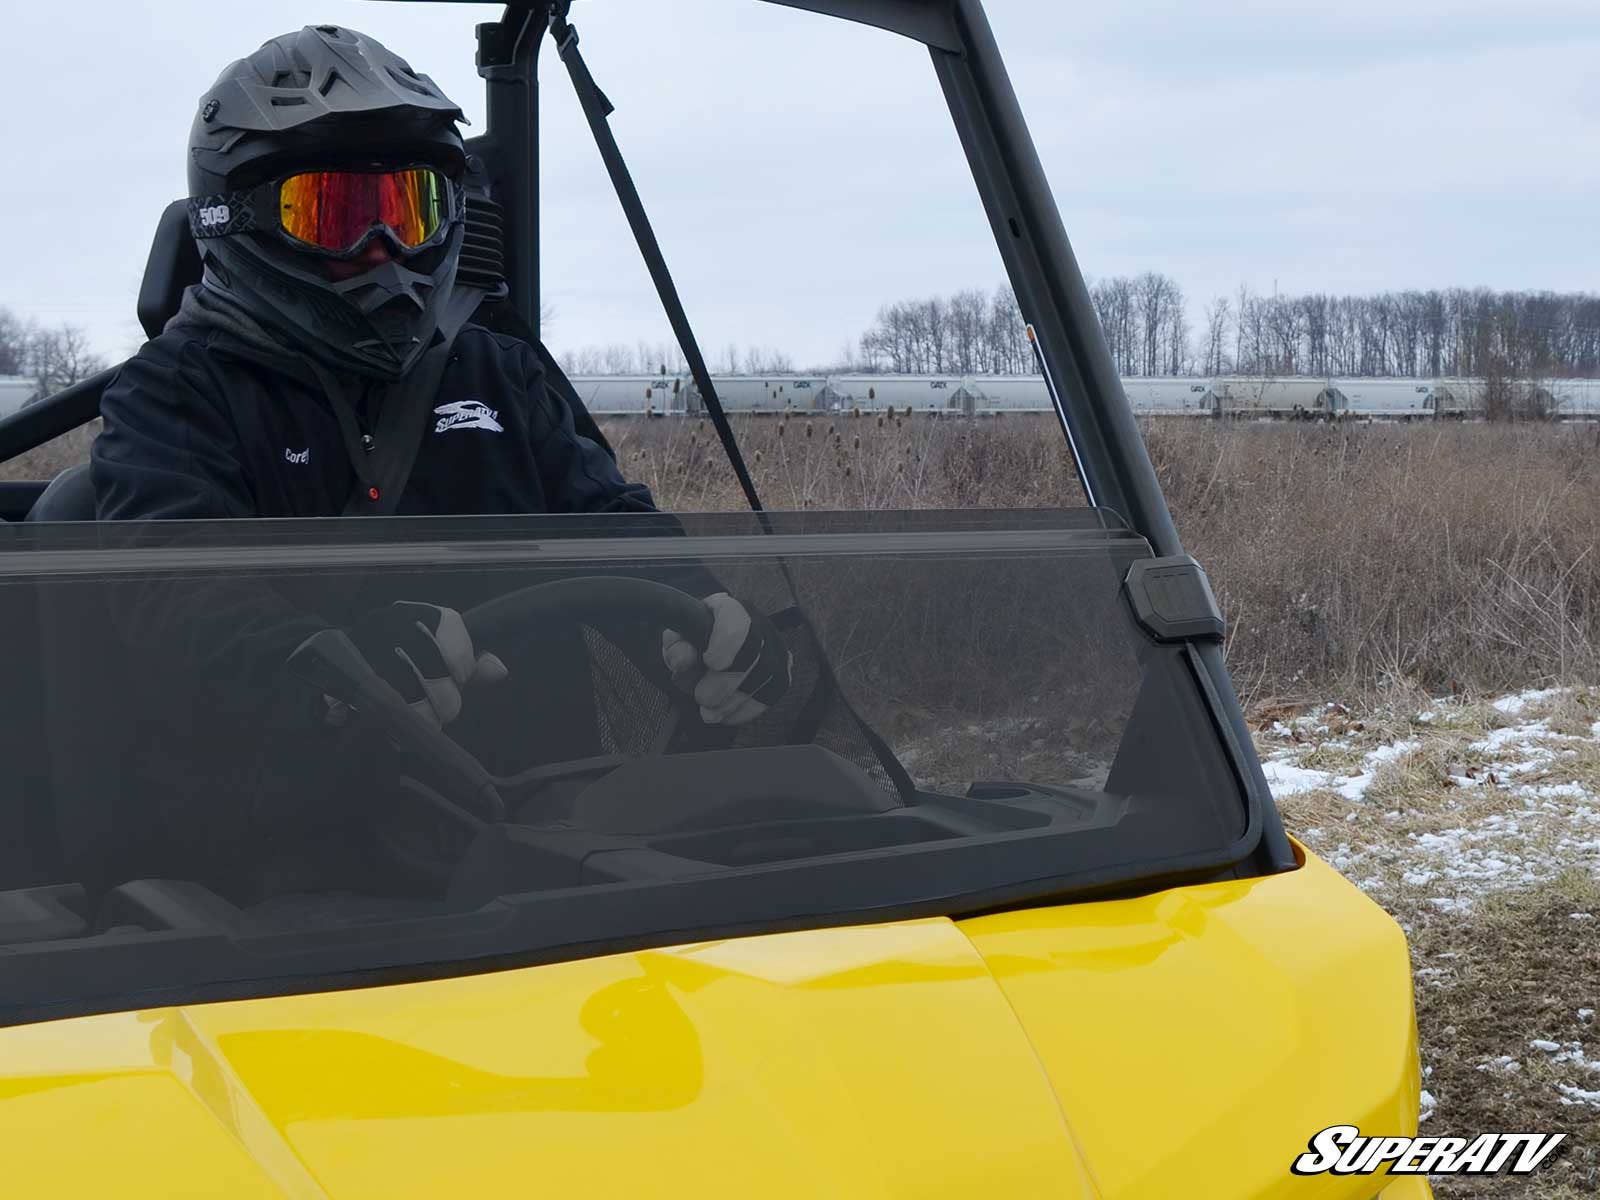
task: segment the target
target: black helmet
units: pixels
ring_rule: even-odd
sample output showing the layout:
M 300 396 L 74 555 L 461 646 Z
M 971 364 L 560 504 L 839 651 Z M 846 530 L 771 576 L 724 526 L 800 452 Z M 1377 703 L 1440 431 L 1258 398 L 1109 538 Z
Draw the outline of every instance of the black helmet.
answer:
M 456 125 L 465 115 L 437 86 L 375 40 L 349 29 L 321 24 L 272 39 L 251 55 L 230 65 L 201 99 L 190 137 L 188 179 L 192 224 L 206 266 L 206 284 L 230 296 L 277 334 L 331 366 L 391 380 L 405 373 L 429 344 L 454 288 L 463 235 L 461 181 L 466 156 Z M 238 200 L 246 193 L 296 170 L 426 165 L 444 174 L 451 190 L 446 229 L 426 247 L 344 280 L 328 279 L 307 254 L 270 232 Z

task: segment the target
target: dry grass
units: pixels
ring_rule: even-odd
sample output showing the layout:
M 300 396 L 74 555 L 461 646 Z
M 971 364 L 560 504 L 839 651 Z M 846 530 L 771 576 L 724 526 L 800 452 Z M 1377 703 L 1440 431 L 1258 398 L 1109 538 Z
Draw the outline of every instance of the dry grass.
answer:
M 1538 681 L 1579 682 L 1600 678 L 1600 450 L 1594 428 L 1535 426 L 1221 426 L 1206 422 L 1165 422 L 1149 429 L 1151 452 L 1188 549 L 1205 563 L 1230 619 L 1229 658 L 1242 691 L 1256 696 L 1350 694 L 1407 686 L 1455 694 L 1505 691 Z
M 101 426 L 101 421 L 95 420 L 5 463 L 0 463 L 0 481 L 12 481 L 49 480 L 69 466 L 87 461 L 90 447 Z
M 1247 702 L 1418 692 L 1490 695 L 1536 683 L 1600 680 L 1600 427 L 1538 425 L 1318 425 L 1164 420 L 1145 427 L 1150 453 L 1187 548 L 1207 566 L 1229 621 L 1228 657 L 1238 689 Z M 899 414 L 735 418 L 736 434 L 768 507 L 790 509 L 1057 507 L 1084 503 L 1055 418 L 1033 414 L 974 420 Z M 649 485 L 663 507 L 678 511 L 740 510 L 745 503 L 710 423 L 703 420 L 607 421 L 624 473 Z M 46 478 L 85 456 L 93 432 L 85 428 L 0 468 L 0 478 Z
M 1149 450 L 1187 547 L 1206 565 L 1229 620 L 1228 657 L 1239 690 L 1246 701 L 1421 692 L 1488 695 L 1541 682 L 1583 682 L 1600 676 L 1600 428 L 1574 426 L 1232 424 L 1168 419 L 1146 425 Z M 1021 414 L 976 421 L 901 414 L 734 418 L 737 436 L 768 506 L 789 509 L 1060 507 L 1084 502 L 1054 417 Z M 745 503 L 710 423 L 703 420 L 607 421 L 624 473 L 649 485 L 663 507 L 679 511 L 739 510 Z M 47 478 L 85 455 L 94 431 L 84 428 L 1 467 L 0 478 Z
M 1057 429 L 1031 416 L 972 421 L 899 413 L 846 415 L 735 417 L 733 422 L 738 441 L 765 504 L 773 509 L 842 509 L 1012 507 L 1030 508 L 1076 506 L 1084 503 L 1067 448 Z M 608 421 L 604 427 L 626 475 L 650 486 L 661 506 L 676 511 L 712 511 L 744 508 L 744 500 L 711 424 L 706 420 Z
M 1442 1200 L 1510 1197 L 1557 1200 L 1600 1193 L 1600 1104 L 1574 1100 L 1572 1091 L 1600 1091 L 1600 864 L 1600 690 L 1578 689 L 1533 699 L 1512 713 L 1484 702 L 1436 702 L 1405 693 L 1353 715 L 1337 706 L 1311 706 L 1297 715 L 1280 706 L 1257 713 L 1259 749 L 1268 765 L 1330 772 L 1328 785 L 1281 796 L 1279 806 L 1290 829 L 1381 903 L 1406 928 L 1412 951 L 1425 1086 L 1437 1103 L 1422 1132 L 1467 1137 L 1494 1130 L 1564 1131 L 1570 1134 L 1557 1159 L 1530 1179 L 1438 1179 L 1434 1188 Z M 1350 776 L 1371 773 L 1364 789 L 1350 786 Z
M 1600 941 L 1593 924 L 1573 921 L 1572 912 L 1600 913 L 1600 884 L 1591 872 L 1571 870 L 1534 889 L 1489 897 L 1470 917 L 1440 914 L 1417 915 L 1410 930 L 1414 961 L 1437 969 L 1418 980 L 1417 1001 L 1423 1060 L 1432 1069 L 1426 1084 L 1439 1103 L 1438 1116 L 1429 1122 L 1428 1134 L 1470 1136 L 1489 1130 L 1567 1131 L 1570 1136 L 1551 1165 L 1530 1179 L 1436 1180 L 1435 1190 L 1440 1199 L 1593 1196 L 1600 1191 L 1600 1110 L 1562 1102 L 1561 1085 L 1600 1091 L 1600 1071 L 1579 1069 L 1530 1044 L 1536 1039 L 1579 1048 L 1600 1059 L 1600 1024 L 1577 1017 L 1579 1008 L 1596 1008 L 1600 977 Z
M 1495 693 L 1541 681 L 1572 682 L 1600 678 L 1600 429 L 1574 426 L 1236 424 L 1167 419 L 1145 427 L 1151 455 L 1187 547 L 1206 565 L 1229 618 L 1229 663 L 1246 700 L 1392 693 L 1398 688 L 1459 694 Z M 775 508 L 1042 507 L 1082 504 L 1082 495 L 1054 418 L 1033 415 L 977 420 L 872 416 L 735 418 L 737 434 L 766 503 Z M 626 472 L 650 485 L 663 505 L 684 512 L 742 507 L 742 499 L 708 422 L 634 421 L 607 425 Z

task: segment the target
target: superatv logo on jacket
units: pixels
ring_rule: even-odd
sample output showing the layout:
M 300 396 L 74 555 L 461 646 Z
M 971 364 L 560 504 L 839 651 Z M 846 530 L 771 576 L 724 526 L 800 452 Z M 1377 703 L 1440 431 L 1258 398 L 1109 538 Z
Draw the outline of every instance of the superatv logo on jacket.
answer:
M 466 400 L 447 403 L 432 410 L 440 417 L 434 428 L 435 434 L 442 434 L 453 429 L 480 429 L 498 433 L 505 432 L 498 419 L 498 411 L 491 409 L 480 400 Z

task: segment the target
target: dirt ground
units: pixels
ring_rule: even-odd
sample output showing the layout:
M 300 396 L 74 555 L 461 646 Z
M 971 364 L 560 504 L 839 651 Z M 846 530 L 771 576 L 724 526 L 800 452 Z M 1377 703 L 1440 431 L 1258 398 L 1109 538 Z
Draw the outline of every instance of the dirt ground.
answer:
M 1334 705 L 1256 713 L 1258 747 L 1290 830 L 1383 905 L 1406 929 L 1412 949 L 1424 1068 L 1424 1134 L 1466 1136 L 1492 1131 L 1565 1131 L 1570 1135 L 1553 1162 L 1531 1178 L 1437 1179 L 1433 1185 L 1441 1198 L 1512 1197 L 1557 1200 L 1600 1194 L 1600 745 L 1600 689 L 1554 689 L 1481 702 L 1439 701 L 1412 695 L 1358 712 Z

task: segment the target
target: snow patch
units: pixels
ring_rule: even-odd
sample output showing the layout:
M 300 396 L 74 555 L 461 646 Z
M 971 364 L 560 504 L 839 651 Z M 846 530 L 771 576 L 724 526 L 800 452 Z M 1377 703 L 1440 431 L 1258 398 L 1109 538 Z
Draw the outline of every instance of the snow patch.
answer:
M 1564 1084 L 1558 1084 L 1557 1089 L 1561 1095 L 1561 1104 L 1566 1105 L 1575 1105 L 1592 1106 L 1600 1110 L 1600 1090 L 1585 1090 L 1572 1085 Z
M 1329 773 L 1299 767 L 1290 762 L 1275 758 L 1263 763 L 1263 770 L 1274 796 L 1279 798 L 1328 787 L 1331 779 Z
M 1530 704 L 1539 703 L 1568 693 L 1571 689 L 1563 688 L 1551 688 L 1546 689 L 1526 691 L 1512 696 L 1504 697 L 1493 702 L 1492 707 L 1503 714 L 1510 715 L 1518 715 Z
M 1397 760 L 1419 748 L 1420 742 L 1413 740 L 1403 740 L 1376 748 L 1365 756 L 1361 769 L 1353 774 L 1345 775 L 1300 766 L 1293 761 L 1294 751 L 1279 751 L 1262 765 L 1274 797 L 1280 798 L 1314 790 L 1331 790 L 1352 803 L 1363 803 L 1380 766 Z M 1319 744 L 1326 747 L 1348 748 L 1348 743 L 1328 741 Z

